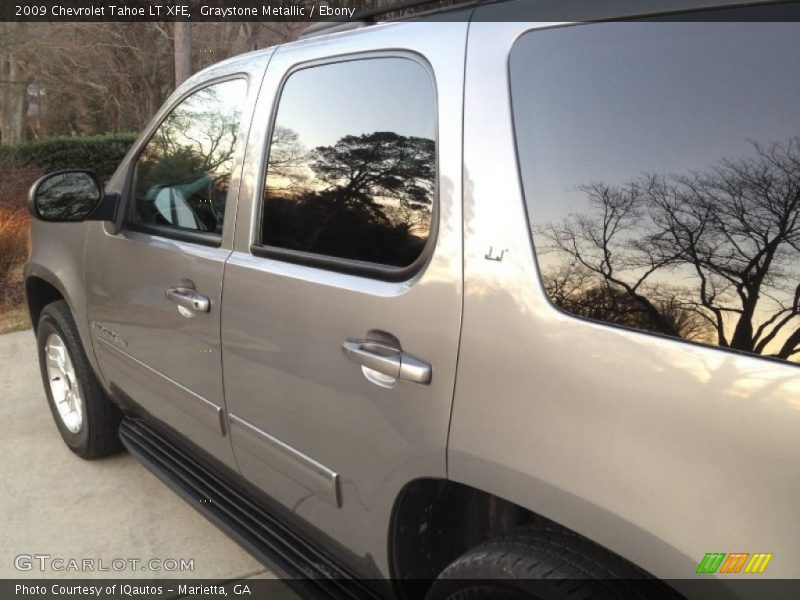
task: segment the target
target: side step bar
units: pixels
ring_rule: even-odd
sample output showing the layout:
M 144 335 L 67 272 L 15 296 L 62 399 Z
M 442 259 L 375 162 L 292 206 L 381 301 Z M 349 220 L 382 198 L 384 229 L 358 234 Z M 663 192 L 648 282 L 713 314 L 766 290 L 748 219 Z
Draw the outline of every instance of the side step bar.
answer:
M 121 441 L 134 456 L 189 503 L 248 551 L 282 577 L 293 590 L 305 598 L 347 600 L 375 599 L 380 598 L 375 592 L 343 571 L 330 560 L 283 525 L 263 507 L 257 504 L 151 428 L 143 421 L 126 418 L 121 423 L 119 433 Z

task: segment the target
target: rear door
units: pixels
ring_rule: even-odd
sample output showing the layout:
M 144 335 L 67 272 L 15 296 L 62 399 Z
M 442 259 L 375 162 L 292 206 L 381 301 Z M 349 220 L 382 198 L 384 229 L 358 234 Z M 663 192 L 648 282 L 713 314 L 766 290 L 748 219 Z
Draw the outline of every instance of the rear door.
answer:
M 446 477 L 445 453 L 460 325 L 462 283 L 460 181 L 461 96 L 466 23 L 384 26 L 326 43 L 314 40 L 279 49 L 272 61 L 259 99 L 245 169 L 254 175 L 241 194 L 252 201 L 246 222 L 241 205 L 234 250 L 226 266 L 222 326 L 225 391 L 236 458 L 243 475 L 298 516 L 298 522 L 338 543 L 337 554 L 363 572 L 386 573 L 387 535 L 393 502 L 405 483 L 417 477 Z
M 109 224 L 95 224 L 90 231 L 87 247 L 87 304 L 95 351 L 104 377 L 117 393 L 128 397 L 142 408 L 230 466 L 235 465 L 225 432 L 219 332 L 223 265 L 231 249 L 244 137 L 264 64 L 221 75 L 192 88 L 165 109 L 128 164 L 123 223 L 116 234 Z

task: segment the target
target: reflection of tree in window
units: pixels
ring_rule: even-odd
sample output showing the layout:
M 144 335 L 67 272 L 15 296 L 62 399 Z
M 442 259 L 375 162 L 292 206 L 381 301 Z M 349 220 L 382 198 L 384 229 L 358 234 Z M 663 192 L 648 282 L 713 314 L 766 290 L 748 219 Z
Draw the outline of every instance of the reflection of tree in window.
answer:
M 285 128 L 277 128 L 273 138 L 266 184 L 263 233 L 264 243 L 290 249 L 397 266 L 407 266 L 418 257 L 430 231 L 435 175 L 435 143 L 431 139 L 402 135 L 389 131 L 378 131 L 367 134 L 342 136 L 333 146 L 319 146 L 305 153 L 296 133 Z
M 800 137 L 754 147 L 751 157 L 722 160 L 711 170 L 683 175 L 648 175 L 616 187 L 595 181 L 581 188 L 590 203 L 587 211 L 536 228 L 536 235 L 545 241 L 538 250 L 547 255 L 542 261 L 546 289 L 555 302 L 570 312 L 599 320 L 782 359 L 795 359 L 800 350 L 800 149 Z
M 295 131 L 277 124 L 273 135 L 269 153 L 269 176 L 266 183 L 268 194 L 285 196 L 290 193 L 295 193 L 306 184 L 309 176 L 304 167 L 307 152 L 300 142 L 298 135 Z
M 168 115 L 155 132 L 137 162 L 135 191 L 138 215 L 133 216 L 140 222 L 179 227 L 217 233 L 221 231 L 240 114 L 237 104 L 244 96 L 245 83 L 241 81 L 230 81 L 203 89 L 190 96 Z

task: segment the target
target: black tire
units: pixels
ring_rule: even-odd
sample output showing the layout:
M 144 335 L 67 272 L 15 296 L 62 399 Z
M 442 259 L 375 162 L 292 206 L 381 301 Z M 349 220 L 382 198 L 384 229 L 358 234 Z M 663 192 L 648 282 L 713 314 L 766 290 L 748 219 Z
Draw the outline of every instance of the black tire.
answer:
M 41 372 L 46 395 L 54 419 L 64 441 L 73 452 L 82 458 L 89 460 L 104 457 L 119 451 L 122 447 L 118 434 L 118 429 L 122 416 L 121 411 L 109 401 L 95 375 L 86 355 L 70 310 L 64 301 L 57 301 L 46 306 L 42 311 L 36 330 L 38 352 Z M 57 334 L 63 341 L 73 365 L 81 399 L 82 417 L 79 430 L 74 433 L 70 431 L 60 416 L 54 400 L 47 372 L 45 351 L 47 339 L 53 333 Z
M 427 593 L 426 600 L 520 600 L 524 599 L 553 600 L 598 600 L 602 599 L 625 600 L 677 600 L 679 596 L 663 584 L 624 559 L 580 536 L 553 524 L 536 523 L 522 527 L 512 533 L 481 544 L 458 558 L 443 571 Z

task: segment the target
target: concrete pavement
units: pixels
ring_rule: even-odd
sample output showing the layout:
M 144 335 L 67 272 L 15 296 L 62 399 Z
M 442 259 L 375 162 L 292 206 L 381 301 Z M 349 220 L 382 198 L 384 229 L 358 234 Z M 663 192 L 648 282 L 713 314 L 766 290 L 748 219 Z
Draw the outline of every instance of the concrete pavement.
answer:
M 33 333 L 29 330 L 0 336 L 0 418 L 4 431 L 0 439 L 2 470 L 0 537 L 0 578 L 79 577 L 170 577 L 232 579 L 250 578 L 274 578 L 273 574 L 187 504 L 127 453 L 91 462 L 78 458 L 63 444 L 48 408 L 40 376 Z M 36 560 L 27 572 L 15 568 L 15 556 L 48 553 L 53 558 L 102 560 L 107 567 L 115 559 L 147 561 L 153 559 L 193 560 L 194 571 L 148 572 L 128 569 L 118 573 L 40 571 Z M 280 593 L 281 598 L 294 597 Z

